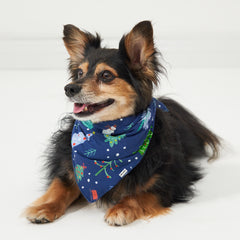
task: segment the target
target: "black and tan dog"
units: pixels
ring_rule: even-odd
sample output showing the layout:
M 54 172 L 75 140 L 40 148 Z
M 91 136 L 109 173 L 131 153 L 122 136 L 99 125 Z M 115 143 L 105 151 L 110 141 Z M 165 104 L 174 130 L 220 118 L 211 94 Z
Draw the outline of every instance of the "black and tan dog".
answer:
M 143 112 L 151 102 L 153 87 L 159 83 L 158 75 L 164 72 L 164 68 L 158 61 L 157 57 L 158 53 L 154 45 L 152 24 L 148 21 L 143 21 L 136 25 L 128 34 L 123 36 L 117 49 L 102 48 L 100 37 L 81 30 L 72 25 L 64 25 L 64 35 L 63 39 L 70 58 L 69 68 L 71 75 L 72 82 L 65 87 L 65 93 L 74 104 L 73 118 L 65 118 L 66 126 L 53 135 L 47 161 L 49 187 L 46 193 L 25 210 L 26 217 L 33 223 L 42 223 L 51 222 L 62 216 L 71 203 L 82 196 L 74 177 L 71 155 L 71 133 L 75 119 L 82 120 L 90 120 L 94 123 L 118 119 Z M 193 195 L 192 185 L 201 178 L 200 170 L 195 164 L 197 159 L 208 155 L 206 149 L 207 145 L 212 151 L 209 158 L 216 158 L 218 154 L 219 138 L 200 123 L 200 121 L 174 100 L 164 98 L 160 98 L 161 102 L 165 104 L 170 111 L 166 113 L 157 109 L 154 132 L 149 146 L 146 153 L 140 163 L 113 188 L 97 202 L 104 203 L 109 207 L 104 220 L 111 225 L 121 225 L 128 224 L 139 218 L 147 218 L 168 212 L 169 208 L 175 203 L 188 201 Z

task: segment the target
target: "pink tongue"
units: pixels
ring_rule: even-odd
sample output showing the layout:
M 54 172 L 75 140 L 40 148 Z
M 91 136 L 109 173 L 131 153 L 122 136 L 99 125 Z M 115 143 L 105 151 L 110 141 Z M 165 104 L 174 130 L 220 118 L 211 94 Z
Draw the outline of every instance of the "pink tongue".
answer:
M 80 104 L 74 103 L 74 107 L 73 111 L 74 113 L 78 113 L 82 112 L 87 105 L 85 104 Z

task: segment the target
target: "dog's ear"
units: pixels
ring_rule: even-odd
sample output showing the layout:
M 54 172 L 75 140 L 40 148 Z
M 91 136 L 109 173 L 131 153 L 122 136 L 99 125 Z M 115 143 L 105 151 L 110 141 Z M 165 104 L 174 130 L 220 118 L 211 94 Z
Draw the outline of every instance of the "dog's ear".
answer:
M 91 46 L 95 48 L 99 48 L 100 46 L 101 40 L 98 34 L 95 36 L 87 32 L 82 31 L 74 25 L 69 24 L 64 26 L 63 34 L 64 34 L 63 40 L 66 48 L 69 54 L 71 59 L 80 59 L 84 58 L 84 54 L 86 49 Z
M 129 65 L 131 69 L 136 70 L 137 70 L 147 65 L 148 60 L 155 52 L 153 38 L 153 29 L 150 21 L 143 21 L 139 23 L 125 36 L 124 35 L 121 41 L 120 40 L 119 50 L 123 52 L 124 51 L 127 55 L 129 59 Z

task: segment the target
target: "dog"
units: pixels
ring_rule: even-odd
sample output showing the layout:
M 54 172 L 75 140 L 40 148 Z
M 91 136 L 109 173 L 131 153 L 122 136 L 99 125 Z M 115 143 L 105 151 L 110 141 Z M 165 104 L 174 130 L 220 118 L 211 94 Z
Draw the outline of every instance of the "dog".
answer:
M 160 54 L 154 46 L 153 29 L 150 21 L 142 21 L 120 40 L 118 49 L 101 48 L 101 37 L 82 30 L 73 25 L 64 25 L 63 40 L 69 56 L 69 67 L 71 82 L 65 86 L 65 93 L 74 106 L 72 114 L 63 119 L 64 126 L 52 136 L 46 164 L 47 170 L 48 188 L 45 194 L 29 206 L 25 212 L 25 216 L 33 223 L 48 223 L 60 218 L 74 201 L 80 198 L 86 199 L 90 202 L 97 202 L 97 206 L 107 206 L 105 220 L 109 225 L 120 226 L 130 223 L 138 219 L 144 219 L 168 213 L 172 204 L 189 201 L 194 195 L 193 184 L 202 178 L 201 170 L 197 163 L 198 159 L 205 157 L 213 159 L 218 157 L 220 142 L 219 137 L 206 128 L 195 116 L 174 100 L 163 97 L 154 100 L 152 95 L 154 86 L 158 85 L 160 75 L 165 73 L 165 69 L 159 61 L 158 55 Z M 114 152 L 112 156 L 105 151 L 120 150 L 120 145 L 123 152 L 128 150 L 128 156 L 121 157 L 122 153 Z M 121 124 L 122 120 L 127 121 L 123 128 Z M 86 146 L 92 146 L 89 151 Z

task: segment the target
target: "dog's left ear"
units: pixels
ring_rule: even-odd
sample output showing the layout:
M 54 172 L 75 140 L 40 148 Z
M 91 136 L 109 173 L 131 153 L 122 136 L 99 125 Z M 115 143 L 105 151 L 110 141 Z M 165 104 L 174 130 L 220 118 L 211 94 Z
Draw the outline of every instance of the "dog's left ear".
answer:
M 100 46 L 101 40 L 98 34 L 97 33 L 96 37 L 88 32 L 82 31 L 74 25 L 69 24 L 64 26 L 63 34 L 64 34 L 63 40 L 66 48 L 69 54 L 71 59 L 75 60 L 76 59 L 80 59 L 84 58 L 84 55 L 87 48 L 91 46 L 95 48 L 99 48 Z
M 119 51 L 125 52 L 127 55 L 129 59 L 129 65 L 131 69 L 136 70 L 140 69 L 145 66 L 147 65 L 148 60 L 154 53 L 155 52 L 153 39 L 153 29 L 150 21 L 143 21 L 139 23 L 125 36 L 124 36 L 120 42 L 119 47 Z

